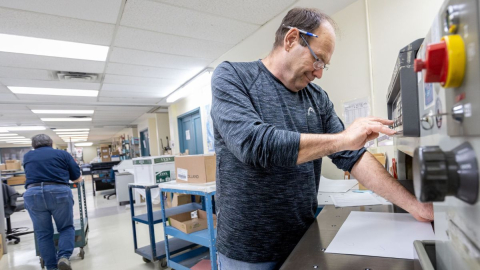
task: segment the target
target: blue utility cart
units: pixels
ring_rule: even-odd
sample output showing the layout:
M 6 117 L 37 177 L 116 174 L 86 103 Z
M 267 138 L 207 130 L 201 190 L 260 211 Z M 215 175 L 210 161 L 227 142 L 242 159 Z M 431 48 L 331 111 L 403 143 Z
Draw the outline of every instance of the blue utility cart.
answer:
M 166 267 L 167 265 L 165 247 L 165 241 L 156 242 L 155 237 L 154 225 L 157 224 L 162 223 L 162 210 L 153 211 L 152 200 L 152 192 L 159 192 L 158 185 L 147 185 L 130 183 L 129 186 L 129 194 L 132 223 L 134 246 L 134 251 L 142 257 L 144 262 L 148 263 L 157 260 L 161 261 L 161 266 Z M 147 213 L 138 215 L 135 215 L 133 189 L 139 189 L 144 190 L 145 194 Z M 149 233 L 150 241 L 149 245 L 142 247 L 138 247 L 137 239 L 136 226 L 137 223 L 139 223 L 147 225 L 149 229 Z M 197 245 L 187 241 L 178 238 L 176 239 L 170 239 L 171 251 L 174 254 L 196 247 Z M 167 216 L 174 215 L 187 211 L 193 211 L 196 206 L 189 204 L 191 205 L 183 205 L 178 209 L 167 209 Z
M 211 262 L 211 270 L 217 270 L 216 231 L 214 227 L 213 212 L 213 199 L 216 192 L 216 187 L 215 182 L 203 184 L 196 184 L 180 183 L 174 181 L 163 183 L 159 185 L 161 193 L 168 192 L 184 194 L 197 195 L 202 196 L 203 206 L 197 203 L 193 203 L 176 207 L 165 209 L 165 205 L 164 196 L 161 196 L 162 215 L 165 235 L 165 247 L 168 266 L 177 270 L 189 270 L 194 265 L 202 259 L 210 258 Z M 178 214 L 195 211 L 195 210 L 202 209 L 206 211 L 208 228 L 203 230 L 187 234 L 171 226 L 167 226 L 166 219 L 174 213 Z M 197 248 L 176 256 L 172 256 L 173 244 L 176 239 L 179 239 L 200 245 L 201 247 Z M 170 238 L 167 236 L 173 236 Z

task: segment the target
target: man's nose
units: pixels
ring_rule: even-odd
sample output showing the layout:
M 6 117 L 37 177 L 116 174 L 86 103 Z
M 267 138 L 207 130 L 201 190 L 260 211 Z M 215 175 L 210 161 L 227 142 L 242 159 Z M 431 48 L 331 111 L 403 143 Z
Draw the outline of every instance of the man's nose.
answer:
M 317 79 L 321 79 L 321 78 L 323 74 L 323 69 L 318 69 L 320 70 L 314 70 L 313 74 Z

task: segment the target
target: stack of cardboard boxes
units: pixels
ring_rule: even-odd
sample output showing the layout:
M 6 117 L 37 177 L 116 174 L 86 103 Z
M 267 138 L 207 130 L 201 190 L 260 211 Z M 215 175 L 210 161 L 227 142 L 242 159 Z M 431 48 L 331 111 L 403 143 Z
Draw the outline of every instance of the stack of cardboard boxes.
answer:
M 195 155 L 191 156 L 176 156 L 175 159 L 176 177 L 177 183 L 181 182 L 198 184 L 202 183 L 215 182 L 216 178 L 216 159 L 215 155 Z M 206 212 L 199 209 L 192 212 L 189 212 L 176 215 L 170 217 L 170 225 L 187 234 L 206 229 L 208 227 L 207 222 L 207 216 Z M 172 206 L 184 204 L 191 202 L 191 195 L 187 194 L 174 194 L 172 202 Z M 216 227 L 216 215 L 213 215 L 214 227 Z
M 101 147 L 101 161 L 104 162 L 110 162 L 111 160 L 110 152 L 109 147 Z
M 0 170 L 21 170 L 22 165 L 21 164 L 20 160 L 7 160 L 6 159 L 5 164 L 0 164 Z

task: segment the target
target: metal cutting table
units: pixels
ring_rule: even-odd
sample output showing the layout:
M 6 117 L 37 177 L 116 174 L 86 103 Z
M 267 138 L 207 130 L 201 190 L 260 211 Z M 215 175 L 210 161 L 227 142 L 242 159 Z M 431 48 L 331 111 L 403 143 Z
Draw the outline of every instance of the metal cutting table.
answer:
M 327 205 L 323 209 L 315 221 L 310 227 L 284 263 L 280 269 L 285 270 L 321 269 L 324 270 L 357 270 L 381 270 L 385 269 L 392 270 L 409 270 L 414 269 L 414 260 L 353 255 L 324 253 L 324 251 L 332 241 L 351 211 L 388 212 L 394 212 L 394 205 L 385 205 L 354 207 L 336 208 L 332 205 Z M 358 233 L 362 233 L 359 229 Z

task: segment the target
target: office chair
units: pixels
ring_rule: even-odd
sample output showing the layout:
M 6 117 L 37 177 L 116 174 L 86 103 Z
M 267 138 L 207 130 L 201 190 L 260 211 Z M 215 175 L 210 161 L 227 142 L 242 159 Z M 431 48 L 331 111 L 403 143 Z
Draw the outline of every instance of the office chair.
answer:
M 6 221 L 7 226 L 6 235 L 7 240 L 14 241 L 14 244 L 17 244 L 21 241 L 19 236 L 27 234 L 33 233 L 33 231 L 27 231 L 19 232 L 19 229 L 12 228 L 10 216 L 15 212 L 19 212 L 25 209 L 24 202 L 17 202 L 17 198 L 21 196 L 14 188 L 6 184 L 2 183 L 3 187 L 3 191 L 4 205 Z
M 104 199 L 105 197 L 108 201 L 109 200 L 111 196 L 116 196 L 115 181 L 115 172 L 112 168 L 110 171 L 110 177 L 105 179 L 106 181 L 104 182 L 112 184 L 114 187 L 115 191 L 112 193 L 104 195 Z M 103 180 L 102 181 L 103 183 Z

